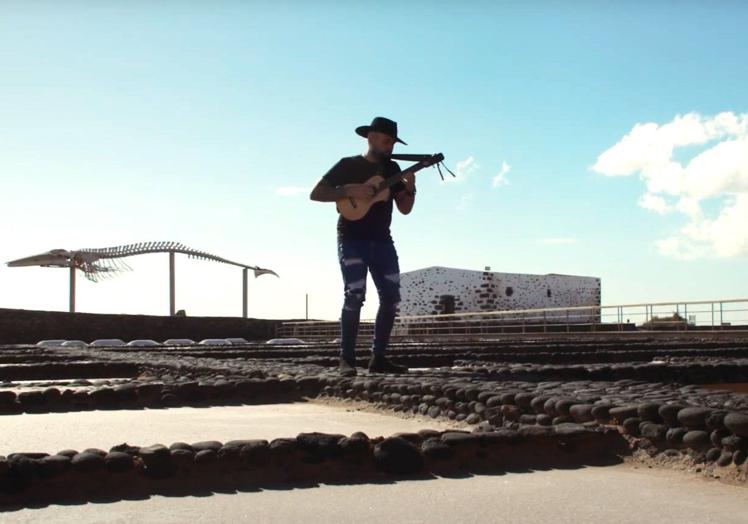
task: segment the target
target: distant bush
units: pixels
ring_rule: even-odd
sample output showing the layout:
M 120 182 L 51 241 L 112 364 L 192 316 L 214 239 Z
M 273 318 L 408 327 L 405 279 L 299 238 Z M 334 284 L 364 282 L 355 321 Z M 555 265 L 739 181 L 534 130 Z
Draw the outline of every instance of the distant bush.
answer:
M 686 319 L 676 312 L 669 316 L 654 316 L 648 321 L 642 324 L 642 329 L 650 329 L 669 330 L 686 329 L 688 326 Z

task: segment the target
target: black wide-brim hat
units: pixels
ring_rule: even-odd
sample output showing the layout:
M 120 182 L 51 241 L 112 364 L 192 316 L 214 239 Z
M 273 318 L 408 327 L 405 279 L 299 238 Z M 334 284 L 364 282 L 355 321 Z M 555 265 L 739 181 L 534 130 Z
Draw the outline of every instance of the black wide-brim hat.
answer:
M 370 125 L 357 127 L 355 131 L 357 134 L 363 137 L 367 137 L 369 132 L 375 131 L 386 134 L 392 138 L 397 142 L 407 145 L 407 143 L 397 137 L 397 123 L 389 119 L 382 117 L 375 117 Z

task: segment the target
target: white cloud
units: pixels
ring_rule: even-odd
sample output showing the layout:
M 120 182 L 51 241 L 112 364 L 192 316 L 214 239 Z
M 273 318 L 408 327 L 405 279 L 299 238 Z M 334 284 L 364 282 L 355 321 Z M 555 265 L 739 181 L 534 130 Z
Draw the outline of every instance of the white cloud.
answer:
M 669 205 L 664 198 L 646 192 L 639 200 L 638 203 L 640 207 L 651 210 L 659 214 L 664 214 L 672 211 L 672 206 Z
M 671 122 L 661 125 L 654 123 L 639 123 L 615 145 L 600 154 L 592 169 L 607 176 L 627 176 L 638 173 L 647 189 L 639 200 L 640 206 L 660 214 L 675 211 L 687 216 L 687 223 L 673 235 L 657 242 L 657 247 L 662 254 L 685 259 L 707 256 L 731 257 L 748 253 L 748 174 L 748 113 L 742 114 L 724 112 L 711 117 L 692 113 L 676 116 Z M 706 216 L 702 206 L 705 201 L 715 201 L 720 207 L 714 216 Z M 673 153 L 680 149 L 679 153 L 695 152 L 689 160 L 676 160 Z
M 549 237 L 547 238 L 542 238 L 538 240 L 539 243 L 547 245 L 568 245 L 577 243 L 578 239 L 570 237 Z
M 464 183 L 470 175 L 476 171 L 480 167 L 472 155 L 465 159 L 457 162 L 454 169 L 456 177 L 446 176 L 445 181 L 452 183 Z
M 469 207 L 472 204 L 474 197 L 473 193 L 462 194 L 460 201 L 457 206 L 457 211 L 463 211 Z
M 309 193 L 311 190 L 305 187 L 291 186 L 285 186 L 276 188 L 275 194 L 280 196 L 289 197 L 293 197 L 297 196 L 301 194 Z
M 508 179 L 506 178 L 506 174 L 510 171 L 511 167 L 506 161 L 502 161 L 502 165 L 500 171 L 493 177 L 492 182 L 492 187 L 498 187 L 504 185 L 508 185 L 509 183 Z

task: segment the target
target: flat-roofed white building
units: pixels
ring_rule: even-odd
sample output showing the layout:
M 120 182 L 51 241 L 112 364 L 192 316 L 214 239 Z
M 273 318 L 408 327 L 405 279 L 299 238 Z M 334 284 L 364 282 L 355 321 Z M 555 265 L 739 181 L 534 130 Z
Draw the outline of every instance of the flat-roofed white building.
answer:
M 489 270 L 482 271 L 433 266 L 401 273 L 401 301 L 399 308 L 399 316 L 495 311 L 554 308 L 584 306 L 601 306 L 601 282 L 599 278 L 593 277 L 552 274 L 540 275 L 493 272 Z M 584 318 L 576 317 L 576 321 L 599 322 L 599 311 L 584 312 Z

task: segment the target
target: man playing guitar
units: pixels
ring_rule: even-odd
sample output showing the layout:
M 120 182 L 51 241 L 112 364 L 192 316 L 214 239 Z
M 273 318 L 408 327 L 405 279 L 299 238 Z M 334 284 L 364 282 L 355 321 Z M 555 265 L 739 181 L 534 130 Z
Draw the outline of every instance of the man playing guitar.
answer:
M 322 202 L 337 202 L 340 213 L 337 228 L 338 256 L 344 283 L 344 303 L 341 315 L 341 348 L 339 370 L 345 376 L 356 376 L 355 348 L 362 305 L 365 299 L 367 271 L 371 273 L 379 295 L 379 308 L 376 317 L 372 353 L 368 366 L 370 372 L 405 373 L 408 369 L 393 364 L 384 358 L 400 297 L 400 274 L 397 254 L 390 232 L 393 204 L 393 200 L 402 214 L 407 215 L 413 208 L 416 192 L 414 172 L 402 173 L 399 166 L 391 158 L 395 142 L 405 143 L 398 136 L 396 122 L 382 117 L 375 117 L 370 125 L 357 127 L 356 133 L 368 140 L 368 149 L 366 154 L 343 158 L 326 173 L 311 192 L 311 200 Z M 362 217 L 352 220 L 345 217 L 344 208 L 363 211 L 370 207 Z M 431 165 L 427 160 L 419 162 L 419 168 Z

